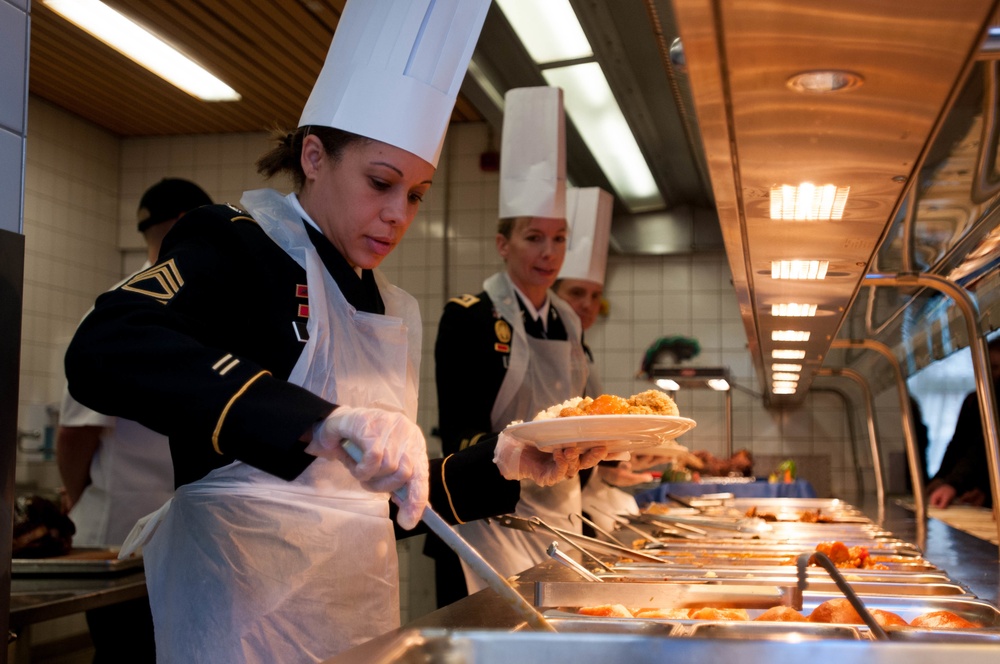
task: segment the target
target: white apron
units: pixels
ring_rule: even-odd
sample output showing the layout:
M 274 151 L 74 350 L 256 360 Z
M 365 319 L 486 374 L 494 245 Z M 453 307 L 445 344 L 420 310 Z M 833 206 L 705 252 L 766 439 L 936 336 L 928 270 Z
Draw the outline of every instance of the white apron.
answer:
M 589 480 L 582 490 L 582 505 L 583 509 L 594 523 L 608 532 L 613 533 L 617 522 L 607 514 L 615 515 L 626 514 L 639 515 L 640 511 L 635 497 L 630 493 L 622 489 L 608 484 L 601 479 L 596 467 L 595 472 L 590 476 Z M 598 533 L 598 538 L 606 539 Z
M 318 458 L 295 481 L 287 482 L 239 461 L 215 470 L 201 480 L 179 488 L 171 506 L 161 511 L 159 527 L 144 549 L 147 584 L 155 619 L 157 662 L 254 663 L 320 662 L 399 625 L 398 570 L 392 524 L 388 517 L 388 494 L 367 492 L 341 463 Z M 416 300 L 375 274 L 386 308 L 386 316 L 360 312 L 347 303 L 310 242 L 298 213 L 284 197 L 272 190 L 247 191 L 241 201 L 270 237 L 307 271 L 309 298 L 308 342 L 288 379 L 335 403 L 356 406 L 377 406 L 416 415 L 421 326 Z
M 555 297 L 549 298 L 567 329 L 568 341 L 537 339 L 527 335 L 513 285 L 505 271 L 487 278 L 483 285 L 498 313 L 512 324 L 513 338 L 508 368 L 491 412 L 492 430 L 499 431 L 516 419 L 529 420 L 545 408 L 582 394 L 588 373 L 587 359 L 582 347 L 579 319 L 568 304 Z M 550 533 L 528 533 L 481 520 L 458 526 L 461 534 L 505 577 L 514 575 L 547 559 L 547 546 L 555 537 Z M 520 499 L 514 513 L 525 517 L 537 516 L 552 526 L 580 532 L 580 521 L 571 522 L 567 515 L 581 512 L 580 483 L 576 477 L 551 487 L 541 487 L 529 480 L 522 481 Z M 470 594 L 487 586 L 464 562 L 463 569 Z

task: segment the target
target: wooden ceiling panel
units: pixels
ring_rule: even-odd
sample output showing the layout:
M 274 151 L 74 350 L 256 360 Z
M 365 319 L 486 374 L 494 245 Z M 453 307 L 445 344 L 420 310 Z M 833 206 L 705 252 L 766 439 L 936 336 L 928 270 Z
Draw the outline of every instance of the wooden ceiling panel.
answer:
M 107 4 L 147 27 L 207 68 L 241 94 L 240 102 L 203 102 L 169 84 L 55 14 L 41 2 L 33 2 L 29 80 L 30 92 L 120 136 L 139 136 L 266 131 L 276 127 L 294 127 L 323 63 L 345 3 L 341 0 L 271 0 L 249 3 L 239 0 L 175 0 L 171 2 L 149 2 L 145 0 L 106 0 Z M 456 121 L 473 121 L 483 119 L 474 107 L 461 98 L 452 117 Z

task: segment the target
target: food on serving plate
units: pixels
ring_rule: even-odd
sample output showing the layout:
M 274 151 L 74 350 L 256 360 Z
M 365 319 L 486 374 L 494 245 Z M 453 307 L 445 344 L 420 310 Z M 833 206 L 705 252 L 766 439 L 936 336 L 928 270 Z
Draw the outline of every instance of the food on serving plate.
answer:
M 745 449 L 739 449 L 730 458 L 726 459 L 717 458 L 706 450 L 699 450 L 692 453 L 701 463 L 700 476 L 722 477 L 733 476 L 751 477 L 753 473 L 753 460 L 752 453 Z
M 646 390 L 627 399 L 619 396 L 604 394 L 595 398 L 585 397 L 575 397 L 541 411 L 533 418 L 535 421 L 560 417 L 571 417 L 591 415 L 624 415 L 629 414 L 678 416 L 679 412 L 673 399 L 659 390 Z
M 976 623 L 972 622 L 952 612 L 944 610 L 930 612 L 917 616 L 911 620 L 910 625 L 916 627 L 935 629 L 976 628 L 981 626 Z
M 753 620 L 760 621 L 789 622 L 807 622 L 810 620 L 798 611 L 788 606 L 776 606 L 768 609 Z
M 878 562 L 877 558 L 870 556 L 868 549 L 863 546 L 857 546 L 847 547 L 843 542 L 837 541 L 822 542 L 817 545 L 816 551 L 824 554 L 839 568 L 856 568 L 885 570 L 890 568 Z M 809 565 L 817 565 L 813 557 L 809 561 Z
M 632 618 L 634 614 L 621 604 L 606 604 L 579 608 L 578 613 L 582 615 L 601 617 Z
M 810 622 L 819 623 L 864 624 L 864 622 L 858 613 L 846 598 L 839 598 L 826 601 L 818 605 L 812 612 L 808 618 Z
M 71 520 L 61 512 L 54 502 L 40 496 L 29 495 L 16 498 L 13 520 L 12 557 L 17 558 L 36 558 L 49 557 L 68 554 L 71 549 L 75 526 Z

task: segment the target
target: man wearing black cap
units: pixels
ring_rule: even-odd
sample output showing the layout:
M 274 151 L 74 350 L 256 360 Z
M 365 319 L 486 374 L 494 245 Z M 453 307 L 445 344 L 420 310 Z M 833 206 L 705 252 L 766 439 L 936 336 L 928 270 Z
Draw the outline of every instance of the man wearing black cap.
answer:
M 73 544 L 77 547 L 108 548 L 120 546 L 137 520 L 159 508 L 173 493 L 174 479 L 167 438 L 135 422 L 98 413 L 75 401 L 67 392 L 64 396 L 56 445 L 56 455 L 63 486 L 63 504 L 76 527 Z M 88 611 L 87 620 L 95 650 L 94 662 L 154 662 L 153 631 L 148 601 L 145 597 L 125 603 Z M 180 179 L 164 179 L 148 189 L 141 199 L 137 213 L 138 225 L 148 249 L 146 268 L 155 263 L 164 237 L 177 221 L 189 211 L 212 202 L 208 195 L 194 183 Z

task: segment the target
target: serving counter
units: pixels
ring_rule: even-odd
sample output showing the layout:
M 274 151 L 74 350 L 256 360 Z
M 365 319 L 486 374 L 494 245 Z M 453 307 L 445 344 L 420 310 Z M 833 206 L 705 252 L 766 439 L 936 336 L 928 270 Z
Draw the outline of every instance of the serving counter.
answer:
M 576 663 L 623 661 L 639 664 L 677 660 L 743 661 L 749 663 L 809 658 L 816 664 L 841 664 L 846 661 L 912 664 L 960 657 L 964 663 L 995 661 L 1000 635 L 996 630 L 980 641 L 963 634 L 960 643 L 940 639 L 930 642 L 823 639 L 789 640 L 706 638 L 663 638 L 666 634 L 651 632 L 649 623 L 627 625 L 621 622 L 612 634 L 605 625 L 581 621 L 560 623 L 557 634 L 525 631 L 523 619 L 489 588 L 425 616 L 328 661 L 328 664 L 379 664 L 401 661 L 434 661 L 487 663 L 517 661 L 521 663 L 569 661 Z M 1000 559 L 998 547 L 932 519 L 928 522 L 922 556 L 981 599 L 996 606 L 1000 590 Z M 911 512 L 896 504 L 886 505 L 882 520 L 878 520 L 878 505 L 858 504 L 859 509 L 900 540 L 917 543 L 922 533 Z M 574 573 L 550 560 L 520 575 L 514 585 L 530 601 L 534 598 L 535 582 L 580 581 Z

